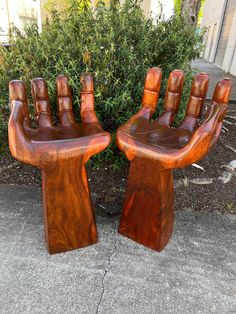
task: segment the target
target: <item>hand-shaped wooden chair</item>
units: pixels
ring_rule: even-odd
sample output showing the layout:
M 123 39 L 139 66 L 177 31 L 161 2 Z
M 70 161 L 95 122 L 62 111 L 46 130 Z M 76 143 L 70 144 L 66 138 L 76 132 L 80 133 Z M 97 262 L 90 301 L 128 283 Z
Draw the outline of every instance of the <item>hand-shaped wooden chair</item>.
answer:
M 183 85 L 183 71 L 177 70 L 170 73 L 164 104 L 164 111 L 154 122 L 150 120 L 155 111 L 159 93 L 162 74 L 160 68 L 153 68 L 148 70 L 145 82 L 141 109 L 125 124 L 117 130 L 117 144 L 131 162 L 124 204 L 118 232 L 154 250 L 160 251 L 166 246 L 172 234 L 174 218 L 173 199 L 174 198 L 172 169 L 179 168 L 192 164 L 205 156 L 216 141 L 219 135 L 230 95 L 232 82 L 228 79 L 222 79 L 216 86 L 210 107 L 202 124 L 198 125 L 208 86 L 209 79 L 207 73 L 201 73 L 196 76 L 193 82 L 185 117 L 177 129 L 171 127 L 179 107 Z
M 32 92 L 38 123 L 38 129 L 31 128 L 25 86 L 23 81 L 14 80 L 10 82 L 9 88 L 12 111 L 9 122 L 9 141 L 11 153 L 19 160 L 37 167 L 42 170 L 42 180 L 44 211 L 44 227 L 47 246 L 50 253 L 56 253 L 86 246 L 97 242 L 97 234 L 94 213 L 92 207 L 90 194 L 85 165 L 91 156 L 104 150 L 110 144 L 110 135 L 102 129 L 94 111 L 94 89 L 92 76 L 82 73 L 81 80 L 82 84 L 81 101 L 81 124 L 76 124 L 72 109 L 72 91 L 68 84 L 68 78 L 64 76 L 58 76 L 56 80 L 58 105 L 60 124 L 55 126 L 52 121 L 46 84 L 42 78 L 32 79 Z

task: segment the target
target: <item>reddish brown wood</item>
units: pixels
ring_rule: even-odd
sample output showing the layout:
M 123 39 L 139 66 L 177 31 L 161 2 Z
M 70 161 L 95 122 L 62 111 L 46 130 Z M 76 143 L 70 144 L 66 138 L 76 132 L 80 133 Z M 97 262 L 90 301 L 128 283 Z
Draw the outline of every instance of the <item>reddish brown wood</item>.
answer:
M 200 73 L 198 74 L 197 74 L 192 84 L 189 101 L 187 106 L 185 118 L 183 120 L 180 126 L 180 128 L 188 129 L 192 132 L 195 128 L 198 123 L 202 113 L 203 105 L 204 105 L 207 91 L 208 90 L 209 78 L 208 74 L 204 73 Z
M 97 242 L 97 235 L 95 219 L 91 200 L 85 165 L 91 156 L 105 149 L 110 144 L 110 135 L 100 127 L 94 111 L 94 90 L 92 77 L 87 74 L 82 74 L 81 79 L 82 83 L 81 98 L 81 123 L 77 125 L 72 108 L 72 92 L 68 82 L 68 78 L 64 76 L 58 76 L 56 82 L 59 117 L 60 123 L 53 126 L 50 109 L 47 89 L 45 81 L 40 78 L 32 80 L 32 92 L 38 124 L 38 129 L 31 128 L 25 86 L 22 81 L 11 81 L 9 85 L 10 99 L 13 108 L 9 122 L 9 141 L 10 149 L 14 157 L 24 162 L 37 167 L 42 170 L 42 178 L 44 213 L 44 227 L 47 246 L 50 253 L 58 253 L 90 245 Z
M 173 179 L 172 170 L 159 169 L 159 165 L 157 161 L 137 157 L 131 162 L 124 204 L 118 232 L 146 246 L 159 251 L 163 249 L 167 243 L 172 233 L 174 217 L 173 202 Z
M 183 72 L 179 70 L 172 72 L 169 78 L 164 106 L 164 111 L 156 121 L 150 121 L 156 107 L 161 81 L 161 70 L 157 68 L 148 70 L 144 86 L 144 97 L 147 89 L 157 96 L 147 98 L 142 104 L 142 108 L 125 124 L 117 130 L 117 144 L 131 162 L 123 209 L 120 221 L 119 232 L 135 241 L 155 250 L 160 251 L 164 248 L 170 239 L 173 228 L 174 218 L 173 195 L 173 184 L 172 169 L 184 167 L 197 161 L 206 155 L 219 136 L 224 116 L 226 112 L 232 85 L 231 79 L 224 78 L 217 85 L 203 124 L 199 125 L 199 120 L 207 91 L 209 78 L 206 73 L 199 73 L 193 82 L 185 117 L 178 128 L 171 127 L 179 105 L 183 84 Z
M 164 101 L 163 112 L 157 119 L 158 122 L 163 125 L 167 125 L 169 126 L 173 124 L 176 115 L 178 111 L 181 99 L 182 92 L 183 90 L 184 74 L 182 70 L 175 70 L 170 73 L 170 74 L 167 86 L 166 93 Z

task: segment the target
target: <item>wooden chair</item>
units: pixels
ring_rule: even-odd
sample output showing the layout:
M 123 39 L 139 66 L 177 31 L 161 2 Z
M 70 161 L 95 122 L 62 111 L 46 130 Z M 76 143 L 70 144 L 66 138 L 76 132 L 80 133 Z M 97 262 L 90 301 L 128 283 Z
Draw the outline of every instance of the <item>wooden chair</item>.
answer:
M 185 117 L 179 127 L 172 129 L 172 124 L 177 113 L 180 103 L 183 86 L 184 73 L 180 70 L 171 71 L 168 82 L 163 111 L 155 121 L 150 121 L 155 111 L 160 88 L 162 73 L 159 68 L 150 68 L 147 73 L 145 81 L 141 109 L 125 124 L 120 127 L 117 132 L 117 145 L 131 162 L 122 214 L 119 227 L 119 233 L 154 250 L 161 251 L 167 244 L 172 234 L 174 219 L 174 211 L 173 202 L 174 198 L 172 169 L 179 168 L 192 164 L 205 156 L 216 141 L 219 136 L 223 120 L 227 109 L 232 83 L 228 78 L 222 79 L 216 86 L 210 106 L 205 116 L 203 123 L 199 125 L 199 121 L 208 88 L 209 76 L 205 73 L 197 74 L 193 82 Z
M 82 122 L 78 124 L 75 119 L 72 108 L 72 92 L 66 76 L 59 75 L 56 80 L 58 109 L 60 124 L 54 125 L 51 117 L 47 87 L 45 81 L 41 78 L 34 78 L 31 83 L 35 109 L 39 128 L 31 128 L 25 86 L 23 81 L 16 80 L 9 82 L 9 89 L 12 111 L 9 122 L 9 144 L 12 155 L 19 160 L 37 167 L 42 170 L 42 182 L 44 213 L 44 227 L 47 246 L 48 250 L 51 254 L 83 247 L 97 242 L 97 231 L 85 166 L 90 157 L 104 150 L 110 144 L 110 135 L 101 128 L 94 110 L 94 88 L 92 76 L 82 73 L 81 80 L 82 84 L 80 113 Z

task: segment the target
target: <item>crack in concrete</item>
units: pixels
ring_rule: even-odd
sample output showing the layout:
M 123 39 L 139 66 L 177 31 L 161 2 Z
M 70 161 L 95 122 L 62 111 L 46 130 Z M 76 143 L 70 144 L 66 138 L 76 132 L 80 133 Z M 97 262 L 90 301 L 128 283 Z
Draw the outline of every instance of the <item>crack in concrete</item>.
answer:
M 105 279 L 109 271 L 110 266 L 111 264 L 112 258 L 116 251 L 118 246 L 117 239 L 117 232 L 115 235 L 114 248 L 111 253 L 108 257 L 108 262 L 104 270 L 104 273 L 102 279 L 102 292 L 97 306 L 96 313 L 97 314 L 99 313 L 99 311 L 103 298 L 103 297 L 105 293 Z M 116 228 L 115 229 L 116 231 Z

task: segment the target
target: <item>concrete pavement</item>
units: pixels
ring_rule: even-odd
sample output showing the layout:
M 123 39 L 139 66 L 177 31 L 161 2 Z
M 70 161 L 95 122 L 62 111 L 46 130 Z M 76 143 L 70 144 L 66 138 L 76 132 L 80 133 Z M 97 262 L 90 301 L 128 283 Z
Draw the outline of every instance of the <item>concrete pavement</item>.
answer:
M 212 95 L 213 95 L 214 89 L 219 80 L 225 77 L 229 77 L 232 81 L 233 82 L 233 86 L 231 95 L 230 99 L 232 103 L 233 102 L 236 103 L 236 77 L 228 73 L 227 73 L 218 67 L 214 64 L 208 62 L 203 59 L 197 59 L 192 62 L 192 68 L 199 72 L 205 72 L 209 74 L 210 78 L 209 86 L 208 90 L 207 97 L 211 99 Z
M 96 216 L 99 235 L 99 244 L 70 252 L 51 256 L 47 253 L 44 242 L 41 200 L 41 193 L 40 188 L 14 185 L 10 186 L 0 185 L 0 313 L 58 313 L 106 313 L 110 314 L 171 313 L 202 313 L 236 313 L 236 216 L 227 214 L 223 215 L 216 213 L 196 212 L 186 209 L 177 212 L 173 236 L 167 248 L 161 253 L 155 252 L 117 234 L 118 217 Z

